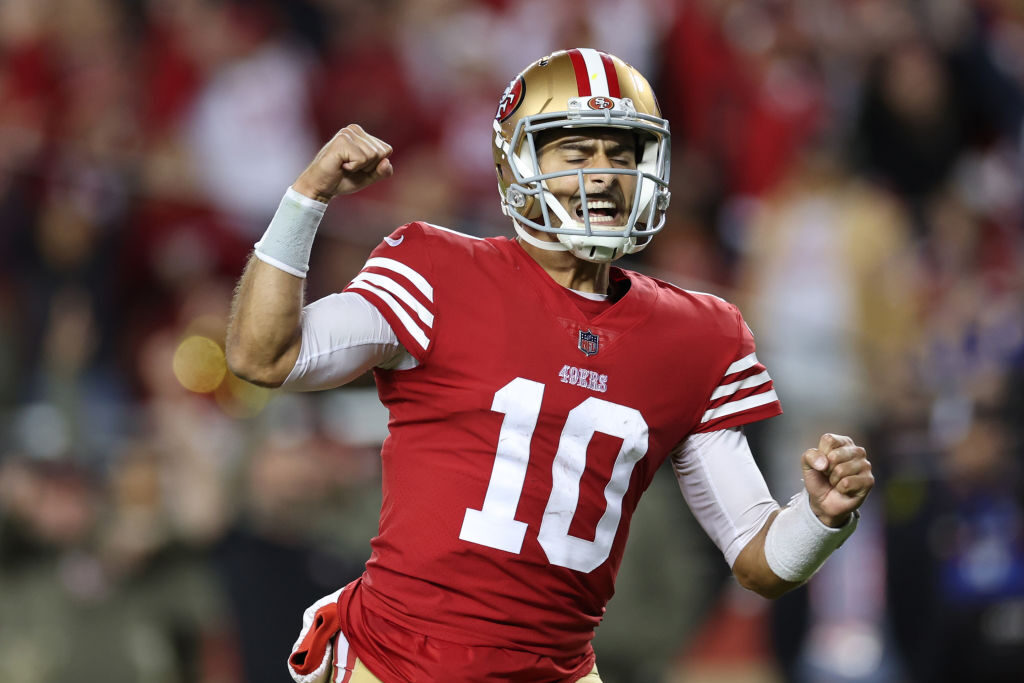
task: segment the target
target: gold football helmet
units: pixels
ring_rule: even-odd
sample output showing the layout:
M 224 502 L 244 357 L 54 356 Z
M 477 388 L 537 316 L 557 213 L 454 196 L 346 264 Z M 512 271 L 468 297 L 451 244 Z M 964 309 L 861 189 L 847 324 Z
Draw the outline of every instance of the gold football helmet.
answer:
M 592 49 L 581 48 L 556 52 L 531 64 L 511 81 L 501 97 L 494 122 L 493 151 L 503 212 L 512 218 L 518 236 L 541 249 L 567 251 L 589 261 L 606 262 L 643 249 L 665 224 L 665 212 L 669 204 L 670 137 L 668 121 L 663 119 L 655 96 L 646 79 L 636 69 L 615 56 Z M 609 127 L 632 130 L 638 141 L 637 169 L 589 168 L 541 174 L 538 161 L 536 135 L 545 130 L 583 127 Z M 592 174 L 616 174 L 636 176 L 637 187 L 625 226 L 592 225 L 586 201 L 585 176 Z M 570 215 L 546 186 L 550 178 L 577 175 L 582 205 L 582 217 Z M 542 241 L 529 234 L 522 226 L 557 235 L 558 242 Z

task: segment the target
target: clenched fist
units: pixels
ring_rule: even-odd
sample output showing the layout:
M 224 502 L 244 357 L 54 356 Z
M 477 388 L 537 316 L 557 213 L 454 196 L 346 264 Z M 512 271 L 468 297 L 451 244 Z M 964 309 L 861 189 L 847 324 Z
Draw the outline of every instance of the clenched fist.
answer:
M 295 191 L 323 202 L 327 202 L 336 195 L 353 193 L 393 174 L 393 169 L 389 157 L 393 150 L 391 146 L 366 132 L 358 124 L 351 124 L 341 129 L 318 153 L 292 186 Z
M 818 447 L 806 450 L 802 457 L 803 476 L 812 511 L 825 525 L 836 528 L 844 525 L 854 510 L 860 507 L 874 484 L 874 478 L 864 449 L 856 445 L 850 437 L 831 434 L 825 434 L 820 438 Z

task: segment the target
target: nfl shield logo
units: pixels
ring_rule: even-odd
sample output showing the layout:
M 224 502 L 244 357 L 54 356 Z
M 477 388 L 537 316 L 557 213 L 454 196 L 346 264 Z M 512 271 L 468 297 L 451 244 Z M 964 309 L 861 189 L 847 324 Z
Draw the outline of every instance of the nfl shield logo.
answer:
M 588 330 L 585 331 L 581 330 L 579 334 L 579 339 L 578 348 L 588 357 L 596 354 L 599 349 L 599 339 L 597 335 Z

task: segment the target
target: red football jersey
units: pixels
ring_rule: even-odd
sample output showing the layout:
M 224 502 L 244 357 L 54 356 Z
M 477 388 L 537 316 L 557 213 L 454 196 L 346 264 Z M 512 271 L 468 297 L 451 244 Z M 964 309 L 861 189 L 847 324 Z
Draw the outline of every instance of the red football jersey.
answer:
M 411 632 L 459 644 L 505 648 L 556 658 L 589 672 L 590 642 L 610 598 L 636 503 L 670 450 L 690 434 L 740 425 L 781 413 L 769 376 L 754 354 L 754 342 L 736 307 L 714 296 L 686 291 L 644 275 L 612 267 L 610 277 L 616 300 L 596 314 L 583 298 L 557 284 L 515 241 L 505 238 L 477 239 L 424 223 L 410 223 L 386 238 L 346 290 L 361 294 L 382 313 L 419 365 L 412 369 L 374 372 L 380 398 L 390 412 L 389 435 L 383 445 L 383 502 L 379 529 L 364 576 L 353 588 L 360 609 Z M 345 630 L 359 655 L 376 674 L 424 680 L 410 653 L 387 653 L 361 640 L 378 638 L 371 630 L 352 622 Z M 448 672 L 445 681 L 480 680 L 487 672 Z

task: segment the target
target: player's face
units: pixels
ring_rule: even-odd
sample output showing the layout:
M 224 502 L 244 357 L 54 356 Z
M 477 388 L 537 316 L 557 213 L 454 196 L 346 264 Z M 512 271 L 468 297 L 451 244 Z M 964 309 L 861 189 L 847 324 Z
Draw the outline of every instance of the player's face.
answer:
M 624 130 L 599 128 L 560 131 L 542 139 L 538 154 L 541 173 L 594 168 L 603 168 L 633 170 L 637 169 L 636 142 L 632 133 Z M 584 179 L 590 222 L 593 227 L 600 228 L 625 225 L 629 216 L 637 183 L 636 175 L 606 174 L 585 174 Z M 583 205 L 578 178 L 575 174 L 546 180 L 547 188 L 570 215 L 583 223 Z M 556 216 L 552 216 L 553 222 L 558 220 Z

